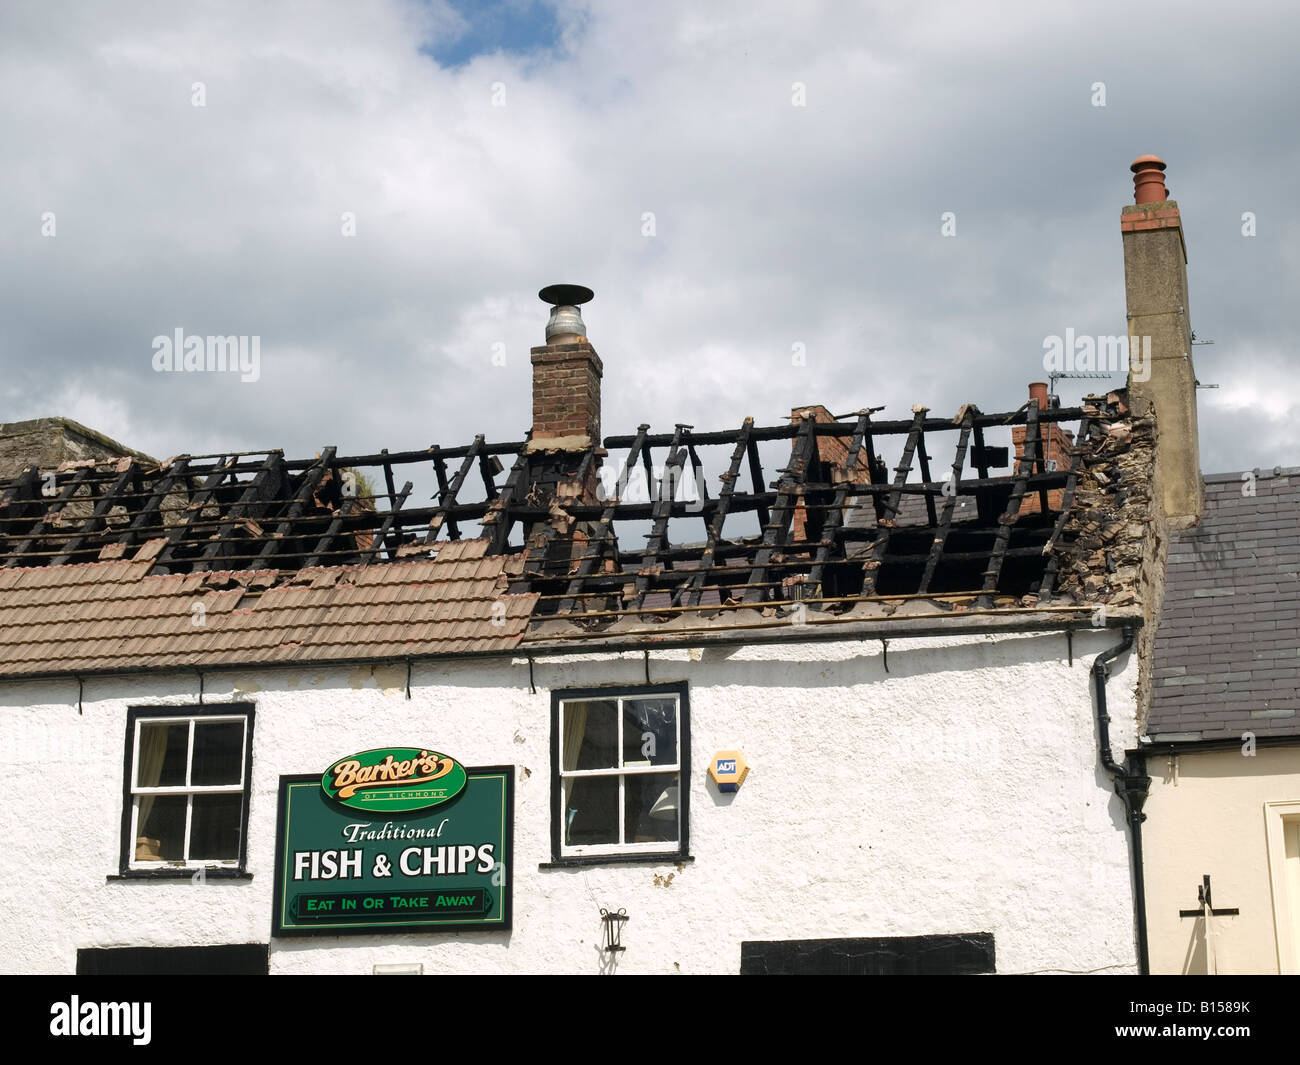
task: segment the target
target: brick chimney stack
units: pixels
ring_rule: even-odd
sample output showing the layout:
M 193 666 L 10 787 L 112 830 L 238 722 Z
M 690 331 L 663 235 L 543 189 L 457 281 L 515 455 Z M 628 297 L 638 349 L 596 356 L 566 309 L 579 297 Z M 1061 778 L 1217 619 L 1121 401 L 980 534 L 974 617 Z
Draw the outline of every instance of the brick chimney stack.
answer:
M 533 372 L 533 427 L 527 450 L 530 498 L 550 511 L 546 519 L 533 522 L 525 531 L 529 567 L 559 579 L 573 572 L 593 536 L 593 523 L 573 521 L 562 508 L 572 504 L 594 504 L 600 500 L 601 425 L 600 421 L 602 362 L 588 339 L 579 307 L 593 298 L 593 292 L 584 286 L 562 284 L 543 287 L 538 296 L 553 308 L 546 329 L 546 344 L 530 349 Z
M 1061 428 L 1058 422 L 1040 422 L 1039 426 L 1042 442 L 1042 457 L 1045 461 L 1044 469 L 1069 470 L 1072 466 L 1073 434 Z M 1029 383 L 1029 395 L 1031 400 L 1036 401 L 1040 411 L 1046 411 L 1049 405 L 1047 384 L 1043 382 Z M 1013 470 L 1018 469 L 1025 450 L 1026 426 L 1012 426 L 1012 436 L 1016 460 Z M 1038 492 L 1025 494 L 1020 507 L 1020 513 L 1037 513 L 1041 507 Z M 1053 489 L 1048 492 L 1049 507 L 1058 511 L 1063 503 L 1064 489 Z
M 1130 363 L 1129 386 L 1132 395 L 1153 403 L 1157 427 L 1156 461 L 1165 516 L 1175 528 L 1196 524 L 1203 513 L 1203 484 L 1200 469 L 1196 394 L 1188 304 L 1185 245 L 1178 204 L 1170 198 L 1164 179 L 1165 162 L 1154 155 L 1144 155 L 1133 163 L 1135 203 L 1122 209 L 1121 222 L 1125 269 Z
M 546 331 L 546 345 L 530 349 L 533 372 L 533 429 L 531 450 L 581 451 L 594 442 L 599 446 L 602 362 L 585 335 L 586 329 L 579 308 L 594 297 L 590 289 L 574 285 L 553 285 L 541 290 L 538 296 L 553 307 Z

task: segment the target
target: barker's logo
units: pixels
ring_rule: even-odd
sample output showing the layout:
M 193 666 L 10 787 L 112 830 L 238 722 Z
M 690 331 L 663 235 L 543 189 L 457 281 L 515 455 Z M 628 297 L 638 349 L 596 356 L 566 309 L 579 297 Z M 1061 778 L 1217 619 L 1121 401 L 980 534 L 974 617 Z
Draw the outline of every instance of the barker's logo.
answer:
M 326 795 L 344 805 L 361 810 L 384 812 L 399 812 L 420 810 L 446 802 L 458 795 L 468 782 L 464 766 L 448 756 L 427 749 L 407 748 L 386 748 L 366 751 L 338 760 L 323 774 L 321 786 Z

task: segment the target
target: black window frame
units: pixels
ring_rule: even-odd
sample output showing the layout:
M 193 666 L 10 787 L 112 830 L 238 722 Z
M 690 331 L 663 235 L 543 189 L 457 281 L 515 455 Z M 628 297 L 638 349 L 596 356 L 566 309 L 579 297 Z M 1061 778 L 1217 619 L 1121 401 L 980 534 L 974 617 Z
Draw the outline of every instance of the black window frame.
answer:
M 247 872 L 248 835 L 252 787 L 252 748 L 256 706 L 250 702 L 134 706 L 128 707 L 123 766 L 123 793 L 119 871 L 108 880 L 166 880 L 191 879 L 201 872 L 205 878 L 251 880 L 253 876 Z M 239 856 L 235 867 L 192 864 L 154 869 L 131 868 L 134 840 L 130 838 L 134 797 L 132 789 L 134 740 L 138 723 L 153 718 L 196 718 L 239 715 L 245 718 L 244 743 L 244 775 L 241 808 Z
M 551 691 L 551 792 L 550 807 L 551 863 L 542 863 L 541 868 L 570 867 L 584 865 L 638 863 L 670 864 L 694 860 L 689 853 L 689 833 L 691 762 L 689 684 L 682 681 L 656 684 L 609 685 L 597 687 L 556 689 Z M 651 697 L 656 695 L 674 695 L 678 697 L 678 780 L 680 811 L 679 838 L 673 849 L 653 852 L 566 855 L 562 853 L 563 791 L 560 772 L 561 701 Z

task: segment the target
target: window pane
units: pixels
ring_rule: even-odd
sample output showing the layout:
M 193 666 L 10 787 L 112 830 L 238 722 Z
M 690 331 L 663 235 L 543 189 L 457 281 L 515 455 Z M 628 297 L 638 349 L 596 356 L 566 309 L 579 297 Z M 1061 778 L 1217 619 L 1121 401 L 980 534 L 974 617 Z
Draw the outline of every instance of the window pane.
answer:
M 239 835 L 242 804 L 242 794 L 222 794 L 218 795 L 197 795 L 193 797 L 190 855 L 191 860 L 237 860 L 239 856 Z
M 244 729 L 243 722 L 200 723 L 196 723 L 194 745 L 194 760 L 191 784 L 198 785 L 240 784 Z
M 135 861 L 184 861 L 184 840 L 187 796 L 160 795 L 136 797 L 139 809 L 138 834 L 135 843 Z
M 561 827 L 565 844 L 572 846 L 618 843 L 618 790 L 619 778 L 615 776 L 599 777 L 569 778 L 564 781 L 564 822 Z
M 679 837 L 679 774 L 656 773 L 652 774 L 632 774 L 625 777 L 626 820 L 625 825 L 625 838 L 627 842 L 676 842 Z
M 610 701 L 586 701 L 582 702 L 566 702 L 562 708 L 562 752 L 563 770 L 617 768 L 617 703 Z
M 624 700 L 623 766 L 673 765 L 677 760 L 677 706 L 674 698 Z
M 185 786 L 186 760 L 188 756 L 188 722 L 165 724 L 142 724 L 140 728 L 140 738 L 138 759 L 136 767 L 136 785 L 142 787 Z

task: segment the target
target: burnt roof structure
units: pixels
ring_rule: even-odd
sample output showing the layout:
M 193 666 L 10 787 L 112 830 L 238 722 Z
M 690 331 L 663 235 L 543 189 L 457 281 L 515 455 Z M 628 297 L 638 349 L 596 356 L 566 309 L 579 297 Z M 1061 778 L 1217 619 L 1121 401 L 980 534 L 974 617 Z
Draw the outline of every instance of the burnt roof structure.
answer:
M 701 433 L 683 425 L 656 435 L 647 427 L 573 450 L 527 440 L 347 456 L 329 447 L 312 459 L 287 459 L 278 451 L 173 458 L 156 464 L 127 455 L 109 462 L 70 462 L 48 472 L 32 466 L 0 486 L 0 633 L 17 639 L 30 619 L 6 611 L 24 586 L 65 589 L 44 611 L 53 623 L 75 599 L 66 589 L 109 579 L 133 585 L 132 597 L 241 590 L 227 605 L 263 612 L 244 640 L 292 648 L 267 660 L 315 659 L 311 641 L 267 620 L 278 587 L 352 586 L 359 589 L 404 585 L 415 603 L 439 577 L 406 570 L 438 560 L 448 544 L 474 542 L 480 607 L 509 602 L 510 627 L 482 633 L 481 651 L 595 635 L 726 626 L 802 611 L 813 620 L 1034 610 L 1087 623 L 1091 605 L 1110 602 L 1121 615 L 1134 601 L 1149 502 L 1150 434 L 1119 392 L 1071 410 L 1030 404 L 992 416 L 966 404 L 954 418 L 935 418 L 919 406 L 907 420 L 878 420 L 870 409 L 827 422 L 806 414 L 790 424 Z M 1045 428 L 1077 422 L 1076 443 L 1067 463 L 1044 459 Z M 384 637 L 384 657 L 438 653 L 438 634 Z M 985 430 L 1010 426 L 1022 433 L 1016 460 L 985 442 Z M 765 470 L 759 449 L 789 446 L 786 465 Z M 405 474 L 429 480 L 431 505 L 414 505 L 413 482 Z M 645 500 L 623 499 L 634 472 L 649 489 Z M 61 659 L 48 645 L 27 664 L 54 667 Z M 183 610 L 156 631 L 130 634 L 163 638 L 169 625 L 188 622 Z M 156 661 L 217 661 L 195 648 L 191 657 L 166 655 Z M 391 579 L 355 573 L 398 566 Z M 474 647 L 452 641 L 440 645 L 450 653 Z M 320 574 L 341 567 L 350 575 L 328 579 Z M 605 464 L 611 452 L 626 452 L 622 462 Z M 369 605 L 400 606 L 389 596 Z M 343 647 L 336 631 L 325 645 Z M 208 621 L 223 625 L 224 608 Z M 120 574 L 108 562 L 130 563 Z

